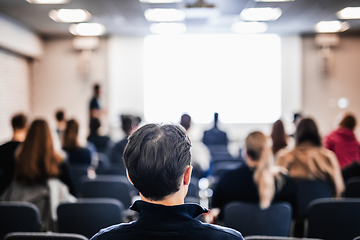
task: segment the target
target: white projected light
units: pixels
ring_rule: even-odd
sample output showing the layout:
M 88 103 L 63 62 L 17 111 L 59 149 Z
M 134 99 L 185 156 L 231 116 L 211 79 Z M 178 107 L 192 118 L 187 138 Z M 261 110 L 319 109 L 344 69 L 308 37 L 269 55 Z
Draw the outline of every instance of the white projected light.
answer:
M 158 8 L 160 9 L 147 9 L 144 14 L 146 19 L 149 21 L 158 22 L 172 22 L 183 21 L 185 18 L 185 14 L 182 10 L 172 9 L 162 9 Z
M 272 123 L 281 117 L 281 62 L 280 39 L 279 35 L 177 35 L 173 36 L 153 35 L 145 38 L 144 43 L 144 116 L 147 122 L 172 122 L 177 123 L 183 113 L 187 112 L 195 123 L 207 123 L 212 122 L 214 112 L 218 112 L 222 123 Z
M 99 36 L 104 34 L 105 32 L 105 28 L 102 24 L 94 23 L 82 23 L 78 24 L 74 24 L 70 25 L 69 30 L 73 35 L 80 36 Z
M 243 10 L 240 14 L 240 17 L 245 20 L 248 21 L 273 21 L 278 19 L 282 14 L 282 10 L 279 8 L 273 8 L 265 7 L 263 8 L 247 8 Z
M 185 32 L 186 30 L 186 26 L 182 23 L 153 23 L 150 27 L 150 31 L 153 33 L 157 34 L 172 35 L 180 34 Z
M 267 29 L 267 24 L 263 22 L 237 22 L 232 25 L 232 31 L 236 33 L 242 33 L 249 34 L 262 33 L 266 31 Z
M 349 25 L 347 22 L 333 21 L 322 21 L 318 23 L 317 23 L 315 27 L 316 31 L 319 33 L 325 33 L 338 32 L 342 32 L 347 30 L 348 28 L 349 30 Z
M 57 10 L 51 10 L 49 13 L 49 17 L 55 21 L 58 22 L 83 22 L 88 20 L 91 18 L 91 14 L 87 11 L 82 9 L 61 9 Z
M 360 7 L 346 7 L 337 13 L 337 16 L 341 19 L 360 19 Z

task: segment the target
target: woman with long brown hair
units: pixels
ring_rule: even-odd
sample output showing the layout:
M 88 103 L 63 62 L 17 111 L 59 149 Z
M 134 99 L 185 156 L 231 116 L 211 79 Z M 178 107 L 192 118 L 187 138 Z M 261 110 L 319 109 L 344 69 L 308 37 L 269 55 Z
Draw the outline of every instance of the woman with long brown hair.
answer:
M 272 129 L 271 135 L 272 143 L 272 151 L 274 156 L 277 154 L 279 150 L 286 148 L 289 144 L 288 145 L 289 138 L 286 133 L 285 130 L 283 123 L 280 119 L 273 124 Z
M 276 162 L 276 165 L 284 167 L 289 170 L 289 176 L 297 179 L 318 180 L 328 181 L 333 184 L 334 193 L 334 197 L 341 197 L 342 194 L 345 188 L 339 164 L 336 155 L 331 151 L 323 147 L 316 123 L 310 118 L 304 118 L 299 123 L 295 135 L 295 147 L 293 150 L 280 154 Z
M 27 201 L 35 204 L 40 210 L 44 230 L 49 230 L 53 229 L 53 223 L 56 219 L 56 208 L 60 201 L 67 200 L 75 200 L 69 193 L 69 186 L 73 186 L 72 180 L 68 172 L 67 166 L 60 155 L 55 151 L 51 134 L 48 124 L 45 120 L 39 119 L 32 122 L 25 140 L 21 146 L 16 156 L 16 163 L 14 175 L 14 180 L 10 186 L 0 198 L 3 201 Z
M 66 127 L 63 140 L 63 150 L 65 150 L 66 151 L 69 163 L 74 164 L 72 163 L 79 164 L 85 164 L 90 165 L 91 163 L 91 153 L 89 149 L 80 146 L 78 139 L 79 123 L 74 119 L 70 119 L 72 120 L 67 121 Z

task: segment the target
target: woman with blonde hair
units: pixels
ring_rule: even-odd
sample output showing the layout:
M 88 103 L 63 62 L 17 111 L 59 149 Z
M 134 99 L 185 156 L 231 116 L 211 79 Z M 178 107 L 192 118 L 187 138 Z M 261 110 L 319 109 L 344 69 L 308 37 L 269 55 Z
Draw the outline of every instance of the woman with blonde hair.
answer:
M 261 208 L 264 209 L 270 206 L 272 202 L 285 201 L 293 203 L 295 198 L 295 193 L 290 180 L 285 176 L 286 170 L 275 166 L 272 151 L 268 145 L 266 136 L 260 132 L 251 132 L 246 139 L 246 158 L 245 163 L 236 169 L 226 172 L 220 179 L 214 190 L 212 201 L 212 207 L 221 209 L 228 203 L 235 201 L 253 202 L 258 203 Z
M 72 120 L 67 121 L 63 141 L 63 149 L 67 154 L 68 159 L 69 163 L 74 164 L 85 164 L 90 165 L 91 163 L 91 153 L 89 149 L 80 146 L 78 139 L 79 123 L 74 119 L 70 119 Z
M 68 174 L 68 170 L 61 156 L 55 152 L 50 130 L 45 120 L 35 120 L 31 125 L 29 129 L 25 140 L 21 146 L 16 156 L 16 163 L 13 182 L 0 198 L 1 201 L 25 201 L 33 203 L 39 208 L 43 225 L 42 230 L 53 230 L 56 219 L 56 209 L 60 201 L 74 201 L 75 199 L 69 192 L 69 187 L 63 183 L 72 184 L 72 179 Z

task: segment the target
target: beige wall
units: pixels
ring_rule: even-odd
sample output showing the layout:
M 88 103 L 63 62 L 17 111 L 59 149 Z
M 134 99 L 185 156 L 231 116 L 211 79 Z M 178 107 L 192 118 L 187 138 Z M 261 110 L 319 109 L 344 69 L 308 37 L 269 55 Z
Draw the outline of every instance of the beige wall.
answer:
M 322 63 L 320 49 L 315 43 L 314 36 L 303 37 L 303 110 L 306 115 L 311 116 L 317 121 L 322 135 L 327 134 L 333 127 L 334 120 L 339 113 L 343 111 L 336 105 L 339 98 L 345 97 L 349 99 L 349 107 L 346 109 L 355 113 L 359 122 L 360 120 L 360 36 L 354 36 L 346 35 L 340 37 L 340 44 L 336 47 L 332 48 L 331 68 L 328 76 L 325 76 L 322 71 Z M 360 129 L 358 126 L 356 133 L 360 140 Z
M 103 95 L 106 96 L 107 86 L 107 43 L 106 39 L 101 39 L 99 48 L 93 51 L 92 55 L 89 61 L 88 72 L 87 76 L 81 74 L 79 68 L 81 64 L 84 64 L 80 57 L 80 52 L 73 49 L 72 42 L 72 38 L 62 38 L 58 39 L 50 39 L 44 41 L 44 53 L 41 59 L 34 64 L 33 73 L 33 100 L 34 104 L 33 113 L 35 117 L 43 117 L 47 119 L 53 128 L 55 127 L 55 119 L 54 114 L 57 108 L 64 108 L 67 118 L 76 118 L 80 123 L 80 132 L 81 140 L 84 141 L 88 131 L 89 101 L 92 95 L 92 87 L 95 82 L 100 83 L 103 87 Z M 107 98 L 102 98 L 103 105 L 107 105 Z

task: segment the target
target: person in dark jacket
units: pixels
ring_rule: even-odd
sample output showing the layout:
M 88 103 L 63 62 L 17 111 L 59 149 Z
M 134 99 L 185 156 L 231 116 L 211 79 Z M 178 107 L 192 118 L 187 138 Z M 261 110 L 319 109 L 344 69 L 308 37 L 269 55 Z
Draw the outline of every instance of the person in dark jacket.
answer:
M 208 211 L 199 205 L 190 203 L 185 204 L 184 199 L 187 193 L 190 181 L 192 171 L 190 150 L 191 144 L 184 128 L 176 125 L 164 125 L 148 124 L 140 128 L 129 137 L 129 141 L 125 149 L 124 156 L 124 161 L 127 171 L 129 179 L 138 190 L 140 192 L 141 200 L 135 202 L 131 207 L 131 209 L 139 212 L 139 219 L 130 223 L 125 223 L 108 227 L 99 231 L 96 235 L 92 237 L 92 240 L 139 239 L 185 239 L 189 240 L 196 239 L 205 239 L 209 240 L 216 239 L 243 239 L 242 235 L 237 231 L 232 229 L 204 223 L 194 218 Z
M 90 133 L 87 139 L 90 142 L 95 145 L 97 152 L 103 153 L 105 154 L 109 154 L 109 152 L 112 146 L 112 142 L 110 138 L 107 136 L 102 136 L 99 134 L 99 130 L 101 126 L 100 120 L 97 118 L 91 118 L 90 123 Z
M 11 141 L 7 142 L 0 146 L 0 170 L 2 173 L 0 176 L 0 196 L 6 188 L 10 185 L 13 178 L 14 171 L 15 165 L 15 153 L 18 147 L 25 139 L 27 131 L 27 117 L 23 114 L 16 114 L 11 118 L 11 123 L 13 130 L 13 135 Z

